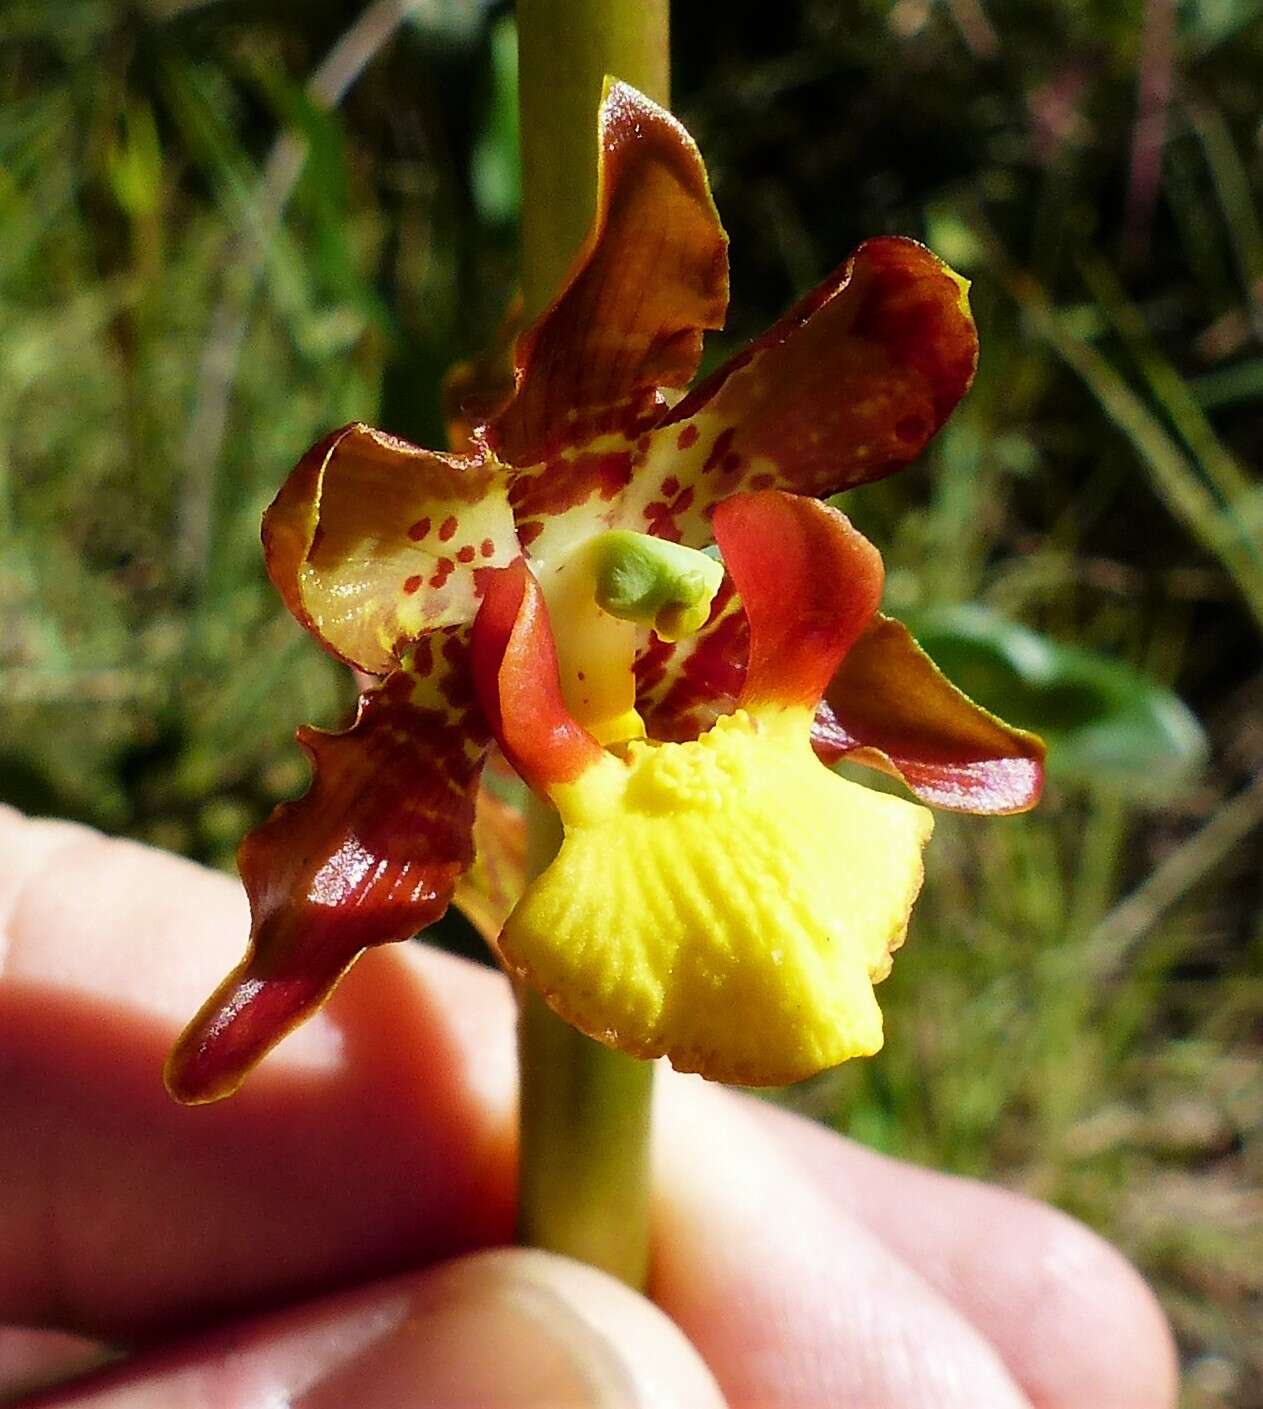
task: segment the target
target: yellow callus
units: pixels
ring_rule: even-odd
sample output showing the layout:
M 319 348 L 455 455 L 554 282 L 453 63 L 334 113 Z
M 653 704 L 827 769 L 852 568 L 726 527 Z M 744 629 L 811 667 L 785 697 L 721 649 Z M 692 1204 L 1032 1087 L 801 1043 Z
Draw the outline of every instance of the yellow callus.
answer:
M 630 743 L 621 758 L 613 754 L 553 795 L 565 829 L 561 850 L 516 906 L 499 940 L 506 963 L 568 1020 L 596 1039 L 643 1057 L 666 1055 L 677 1068 L 747 1085 L 783 1085 L 882 1046 L 882 1022 L 872 986 L 886 976 L 922 880 L 921 852 L 932 830 L 932 816 L 920 806 L 849 783 L 824 768 L 810 749 L 810 716 L 801 709 L 752 716 L 739 709 L 695 741 L 681 744 Z

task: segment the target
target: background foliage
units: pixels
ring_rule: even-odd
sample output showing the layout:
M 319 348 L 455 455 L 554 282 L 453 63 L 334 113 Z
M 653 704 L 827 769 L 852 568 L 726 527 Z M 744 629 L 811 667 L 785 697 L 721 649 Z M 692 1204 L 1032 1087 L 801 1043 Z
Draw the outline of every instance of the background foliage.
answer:
M 848 510 L 889 555 L 889 602 L 971 692 L 1055 740 L 1056 777 L 1040 812 L 1020 820 L 943 819 L 909 954 L 888 985 L 889 1049 L 784 1097 L 887 1151 L 1016 1185 L 1074 1211 L 1123 1246 L 1160 1290 L 1185 1350 L 1188 1405 L 1263 1406 L 1263 1077 L 1260 1073 L 1263 543 L 1263 223 L 1263 4 L 1247 0 L 807 0 L 793 6 L 676 6 L 676 106 L 701 143 L 732 240 L 734 304 L 712 359 L 764 325 L 865 235 L 888 230 L 920 235 L 972 277 L 985 354 L 977 386 L 922 467 L 848 498 Z M 241 833 L 305 780 L 291 731 L 304 718 L 333 724 L 350 702 L 350 682 L 298 632 L 265 581 L 257 541 L 258 516 L 301 450 L 325 428 L 356 416 L 438 445 L 438 376 L 491 334 L 513 281 L 516 207 L 512 16 L 472 0 L 224 0 L 3 0 L 0 25 L 0 798 L 28 809 L 82 819 L 227 867 Z

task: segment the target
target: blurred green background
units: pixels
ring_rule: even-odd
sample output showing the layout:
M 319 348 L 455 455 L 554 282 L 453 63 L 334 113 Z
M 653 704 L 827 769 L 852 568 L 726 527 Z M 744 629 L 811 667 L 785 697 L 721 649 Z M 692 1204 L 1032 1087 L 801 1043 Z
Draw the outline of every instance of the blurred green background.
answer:
M 1052 740 L 1054 777 L 1042 809 L 1025 819 L 941 819 L 909 952 L 886 987 L 887 1051 L 784 1095 L 787 1101 L 889 1152 L 1005 1182 L 1070 1209 L 1124 1247 L 1160 1291 L 1182 1342 L 1188 1406 L 1263 1406 L 1262 886 L 1263 747 L 1263 216 L 1263 2 L 1249 0 L 825 0 L 675 7 L 675 104 L 704 151 L 732 242 L 734 306 L 712 362 L 762 327 L 869 233 L 917 234 L 972 278 L 984 352 L 977 386 L 920 467 L 848 497 L 847 509 L 888 554 L 888 604 L 971 693 Z M 335 724 L 351 701 L 351 682 L 295 627 L 265 580 L 256 534 L 260 513 L 301 451 L 325 428 L 360 417 L 431 446 L 441 443 L 437 381 L 448 364 L 488 340 L 513 284 L 517 201 L 512 13 L 474 0 L 150 0 L 2 0 L 0 46 L 0 800 L 81 820 L 229 867 L 239 835 L 306 779 L 291 733 L 300 720 Z

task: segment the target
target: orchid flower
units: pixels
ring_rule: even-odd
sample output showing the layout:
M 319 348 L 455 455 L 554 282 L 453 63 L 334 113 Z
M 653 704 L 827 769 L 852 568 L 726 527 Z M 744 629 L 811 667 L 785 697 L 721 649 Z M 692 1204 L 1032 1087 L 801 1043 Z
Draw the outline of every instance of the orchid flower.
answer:
M 176 1097 L 195 1103 L 229 1094 L 272 1045 L 319 1006 L 365 947 L 408 938 L 440 917 L 457 891 L 509 970 L 582 1031 L 618 1048 L 721 1079 L 779 1085 L 881 1046 L 881 1018 L 873 993 L 907 927 L 934 805 L 992 814 L 1030 807 L 1042 788 L 1042 746 L 973 705 L 937 671 L 901 625 L 880 615 L 881 556 L 823 497 L 891 473 L 917 457 L 971 383 L 978 348 L 963 281 L 915 241 L 870 239 L 768 332 L 690 391 L 705 331 L 721 326 L 727 303 L 726 243 L 697 148 L 678 122 L 632 88 L 610 82 L 600 110 L 597 216 L 560 295 L 516 343 L 510 379 L 465 401 L 459 451 L 426 451 L 359 423 L 334 431 L 301 459 L 263 520 L 268 571 L 294 616 L 336 657 L 377 679 L 347 732 L 299 731 L 315 773 L 307 795 L 282 806 L 243 843 L 238 861 L 253 913 L 248 952 L 185 1031 L 167 1068 Z M 559 815 L 565 834 L 558 854 L 507 914 L 491 893 L 506 807 L 479 784 L 488 756 L 502 756 Z M 899 776 L 919 803 L 860 786 L 826 766 L 844 756 Z M 474 870 L 476 831 L 488 852 Z

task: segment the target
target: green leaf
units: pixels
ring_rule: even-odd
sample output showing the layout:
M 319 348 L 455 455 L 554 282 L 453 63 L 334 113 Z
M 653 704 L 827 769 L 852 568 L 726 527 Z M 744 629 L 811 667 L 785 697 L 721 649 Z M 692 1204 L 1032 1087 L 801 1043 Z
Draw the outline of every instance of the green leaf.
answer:
M 922 645 L 957 686 L 984 706 L 1014 724 L 1041 734 L 1049 744 L 1049 772 L 1069 782 L 1088 785 L 1138 800 L 1159 801 L 1176 794 L 1193 780 L 1206 758 L 1207 742 L 1199 721 L 1174 693 L 1126 664 L 1091 649 L 1056 641 L 977 606 L 957 606 L 930 611 L 908 622 Z

